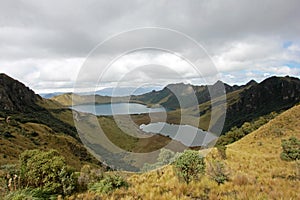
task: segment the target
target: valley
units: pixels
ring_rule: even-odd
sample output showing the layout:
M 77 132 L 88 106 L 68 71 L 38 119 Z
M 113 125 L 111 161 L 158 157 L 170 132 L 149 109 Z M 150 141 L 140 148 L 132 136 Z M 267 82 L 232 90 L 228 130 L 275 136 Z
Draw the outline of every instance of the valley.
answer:
M 160 91 L 154 91 L 141 95 L 126 97 L 110 97 L 96 96 L 96 104 L 106 104 L 112 101 L 119 103 L 128 102 L 151 106 L 162 105 L 167 112 L 140 113 L 128 115 L 102 115 L 96 116 L 88 112 L 78 112 L 74 121 L 74 112 L 70 108 L 73 96 L 77 105 L 86 105 L 91 104 L 92 96 L 82 96 L 71 94 L 64 94 L 48 99 L 42 98 L 24 85 L 4 74 L 0 74 L 0 146 L 0 173 L 5 174 L 8 167 L 18 168 L 20 154 L 27 150 L 38 149 L 42 151 L 48 151 L 55 150 L 66 159 L 66 163 L 79 173 L 87 166 L 93 169 L 100 169 L 107 175 L 121 175 L 128 183 L 130 187 L 117 189 L 110 193 L 103 193 L 83 191 L 76 194 L 70 194 L 65 197 L 72 199 L 93 199 L 97 198 L 128 199 L 132 197 L 144 199 L 151 199 L 155 198 L 166 199 L 178 198 L 183 199 L 199 198 L 218 199 L 235 198 L 239 199 L 252 198 L 264 199 L 268 197 L 297 199 L 298 195 L 295 189 L 299 186 L 299 166 L 298 161 L 287 162 L 280 159 L 282 139 L 293 137 L 299 138 L 300 128 L 298 123 L 299 119 L 300 80 L 292 77 L 272 77 L 258 83 L 252 81 L 242 86 L 230 86 L 225 84 L 226 94 L 226 102 L 222 93 L 213 99 L 209 100 L 209 89 L 213 90 L 216 85 L 206 86 L 194 86 L 182 84 L 174 84 L 170 86 L 184 96 L 192 86 L 199 101 L 198 109 L 194 109 L 187 104 L 183 108 L 179 108 L 174 95 L 167 86 Z M 167 146 L 171 152 L 182 152 L 185 148 L 193 149 L 206 156 L 205 160 L 207 173 L 199 181 L 195 181 L 188 184 L 179 182 L 171 164 L 157 170 L 143 173 L 134 173 L 126 171 L 139 171 L 147 161 L 149 166 L 158 164 L 159 150 Z M 215 126 L 222 117 L 225 108 L 226 114 L 224 126 L 220 140 L 202 147 L 189 147 L 167 136 L 142 132 L 140 126 L 164 121 L 170 124 L 188 125 L 214 133 Z M 226 168 L 228 179 L 224 184 L 218 184 L 210 178 L 209 171 L 214 160 L 222 162 Z M 121 153 L 111 153 L 103 141 L 103 137 L 107 138 L 112 144 L 123 150 L 134 153 L 147 153 L 157 151 L 151 158 L 133 160 L 129 155 Z M 101 137 L 94 134 L 95 128 L 99 123 L 105 135 Z M 223 145 L 226 158 L 221 155 L 218 148 L 214 148 L 215 143 Z M 105 166 L 115 159 L 119 159 L 119 163 L 112 168 Z M 214 114 L 218 119 L 211 118 L 213 104 Z M 117 169 L 124 169 L 120 171 L 113 171 Z

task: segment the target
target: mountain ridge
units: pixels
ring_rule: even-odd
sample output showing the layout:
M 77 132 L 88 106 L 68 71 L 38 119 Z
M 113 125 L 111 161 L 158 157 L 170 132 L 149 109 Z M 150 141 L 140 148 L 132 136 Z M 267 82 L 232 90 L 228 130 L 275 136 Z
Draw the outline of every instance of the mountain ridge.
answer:
M 58 103 L 51 100 L 47 100 L 40 97 L 22 83 L 4 74 L 0 74 L 0 145 L 2 146 L 0 149 L 0 164 L 14 164 L 17 162 L 19 154 L 28 149 L 55 149 L 66 157 L 67 162 L 79 170 L 82 165 L 87 163 L 95 165 L 101 164 L 85 149 L 77 133 L 76 129 L 72 124 L 73 122 L 71 110 L 63 108 L 63 106 Z M 63 119 L 68 119 L 64 121 Z
M 240 127 L 244 122 L 252 120 L 260 116 L 268 114 L 274 111 L 280 112 L 293 106 L 300 101 L 300 79 L 288 76 L 282 77 L 272 76 L 258 83 L 252 79 L 244 85 L 239 86 L 235 85 L 231 86 L 218 80 L 214 85 L 206 85 L 194 86 L 190 84 L 181 83 L 168 85 L 159 91 L 152 91 L 146 94 L 127 97 L 117 98 L 104 97 L 96 95 L 95 99 L 97 103 L 126 102 L 132 102 L 144 104 L 150 107 L 160 105 L 173 112 L 169 112 L 170 116 L 169 119 L 173 119 L 170 123 L 180 123 L 180 113 L 183 109 L 188 111 L 184 113 L 187 113 L 192 116 L 200 116 L 200 121 L 199 128 L 208 130 L 210 122 L 214 121 L 209 128 L 212 133 L 219 129 L 216 124 L 225 117 L 225 122 L 222 133 L 229 131 L 234 126 Z M 72 105 L 72 94 L 58 96 L 52 99 L 68 105 Z M 88 103 L 95 97 L 90 96 L 75 96 L 75 102 Z M 196 106 L 190 95 L 195 95 L 199 105 L 200 112 L 196 113 L 190 106 Z M 212 104 L 218 111 L 218 116 L 211 120 Z M 226 116 L 222 115 L 221 111 L 226 109 Z M 211 93 L 216 98 L 211 100 Z M 226 93 L 226 103 L 224 96 Z M 177 97 L 180 97 L 180 103 Z
M 1 103 L 0 106 L 0 110 L 4 110 L 14 112 L 27 112 L 33 110 L 38 110 L 39 108 L 36 103 L 37 101 L 42 99 L 40 96 L 35 94 L 34 91 L 25 86 L 24 84 L 10 77 L 5 74 L 1 73 L 0 76 L 0 99 Z

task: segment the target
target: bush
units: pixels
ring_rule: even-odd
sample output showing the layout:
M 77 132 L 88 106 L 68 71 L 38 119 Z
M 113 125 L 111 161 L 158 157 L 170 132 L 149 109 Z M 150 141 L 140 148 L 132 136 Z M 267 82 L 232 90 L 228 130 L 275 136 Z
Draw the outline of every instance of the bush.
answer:
M 36 200 L 40 199 L 44 199 L 55 200 L 57 199 L 57 195 L 54 195 L 52 194 L 48 191 L 43 190 L 40 188 L 33 189 L 31 188 L 26 188 L 26 189 L 14 191 L 15 192 L 10 192 L 5 198 L 5 200 L 31 200 L 36 199 Z
M 282 160 L 288 161 L 299 160 L 300 158 L 300 140 L 299 140 L 295 137 L 291 137 L 287 140 L 283 139 L 282 142 L 282 147 L 283 151 L 280 156 Z
M 179 179 L 183 180 L 187 183 L 188 183 L 199 178 L 205 171 L 205 166 L 204 157 L 199 154 L 199 152 L 191 150 L 186 150 L 175 160 L 174 165 L 175 171 Z
M 152 164 L 146 163 L 144 165 L 142 169 L 140 169 L 144 172 L 152 170 L 159 168 L 163 166 L 171 163 L 174 162 L 174 159 L 176 155 L 174 152 L 168 149 L 162 148 L 160 151 L 159 156 L 158 154 L 157 162 Z
M 77 179 L 75 176 L 74 170 L 69 167 L 65 162 L 64 158 L 57 153 L 59 152 L 52 150 L 45 152 L 38 150 L 27 150 L 20 155 L 20 171 L 21 181 L 23 185 L 27 187 L 38 188 L 49 193 L 54 194 L 71 194 L 75 190 L 77 183 Z
M 8 191 L 12 191 L 16 190 L 20 188 L 19 179 L 19 169 L 15 166 L 17 165 L 8 164 L 6 165 L 2 165 L 0 168 L 0 190 L 2 186 L 2 188 Z
M 127 182 L 122 176 L 118 175 L 106 175 L 101 181 L 94 184 L 90 186 L 89 190 L 98 193 L 107 193 L 111 192 L 116 189 L 123 187 L 128 187 L 128 183 Z
M 218 151 L 219 156 L 223 159 L 225 160 L 227 157 L 226 152 L 227 146 L 221 145 L 220 145 L 216 146 L 216 147 Z
M 174 161 L 173 158 L 174 160 L 175 153 L 172 151 L 168 149 L 162 148 L 160 151 L 160 153 L 157 160 L 159 162 L 163 164 L 161 165 L 165 165 L 170 163 Z
M 220 136 L 216 143 L 216 146 L 225 146 L 239 140 L 245 136 L 246 135 L 252 132 L 268 122 L 277 116 L 277 113 L 273 112 L 271 113 L 263 116 L 251 121 L 252 122 L 246 122 L 240 127 L 239 128 L 235 126 L 230 129 L 231 130 L 225 133 L 225 134 Z
M 223 184 L 224 182 L 229 180 L 229 175 L 226 171 L 224 163 L 218 160 L 213 160 L 213 161 L 209 163 L 209 165 L 207 173 L 212 179 L 218 183 L 218 185 Z
M 93 168 L 89 165 L 84 165 L 81 169 L 80 175 L 78 178 L 79 187 L 80 191 L 84 191 L 88 189 L 88 186 L 100 181 L 103 177 L 103 169 L 97 169 Z

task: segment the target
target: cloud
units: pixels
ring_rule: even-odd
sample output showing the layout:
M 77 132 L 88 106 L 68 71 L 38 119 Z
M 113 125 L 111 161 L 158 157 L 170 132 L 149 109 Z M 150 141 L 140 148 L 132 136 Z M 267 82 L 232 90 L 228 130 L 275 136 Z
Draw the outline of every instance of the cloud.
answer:
M 263 38 L 255 39 L 247 39 L 233 42 L 228 45 L 223 47 L 217 54 L 213 56 L 214 62 L 215 60 L 216 65 L 220 71 L 232 71 L 240 69 L 244 69 L 254 67 L 269 66 L 279 62 L 284 62 L 290 59 L 287 54 L 287 50 L 281 47 L 280 41 L 275 39 Z
M 43 92 L 45 90 L 49 91 L 49 89 L 67 89 L 69 90 L 73 88 L 73 84 L 77 77 L 79 69 L 84 60 L 83 58 L 71 58 L 69 59 L 54 59 L 56 60 L 48 59 L 26 59 L 18 61 L 9 61 L 1 63 L 1 72 L 9 75 L 23 82 L 28 86 L 39 92 Z
M 278 0 L 270 1 L 266 0 L 244 1 L 233 0 L 221 1 L 214 0 L 194 1 L 142 1 L 136 0 L 128 1 L 80 0 L 75 2 L 70 0 L 45 2 L 36 0 L 23 1 L 19 0 L 0 1 L 0 72 L 5 72 L 29 85 L 36 91 L 49 90 L 52 80 L 55 89 L 71 87 L 85 59 L 96 45 L 113 35 L 123 31 L 145 26 L 163 27 L 177 30 L 191 36 L 205 48 L 221 74 L 232 75 L 229 81 L 238 82 L 242 79 L 249 79 L 240 71 L 258 70 L 262 73 L 274 74 L 276 70 L 281 75 L 280 68 L 288 73 L 297 74 L 295 67 L 288 65 L 292 63 L 298 68 L 300 61 L 300 28 L 298 7 L 300 7 L 300 1 L 295 0 L 285 1 Z M 176 49 L 182 52 L 188 52 L 195 57 L 199 57 L 199 62 L 203 64 L 203 75 L 211 74 L 210 59 L 205 59 L 192 49 L 185 42 L 163 35 L 154 35 L 150 36 L 146 33 L 142 35 L 136 35 L 121 43 L 125 46 L 136 43 L 146 44 L 149 39 L 156 41 L 156 44 Z M 149 60 L 162 60 L 183 77 L 196 83 L 194 72 L 187 66 L 183 67 L 182 63 L 169 55 L 163 53 Z M 127 65 L 131 62 L 138 64 L 141 60 L 129 61 L 128 58 L 121 59 L 123 64 L 112 72 L 115 76 L 108 76 L 107 84 L 128 71 Z M 98 61 L 98 69 L 113 53 L 119 44 L 108 48 Z M 152 74 L 156 73 L 157 65 L 153 64 L 142 70 L 140 80 L 143 80 Z M 171 81 L 176 81 L 175 74 L 170 74 L 166 78 L 167 70 L 163 73 L 158 73 L 157 77 Z M 96 74 L 91 69 L 90 73 L 83 74 L 81 79 L 88 79 Z M 150 59 L 144 54 L 141 59 Z M 133 78 L 134 74 L 126 78 Z M 286 42 L 291 43 L 285 47 Z M 283 67 L 288 67 L 290 71 Z

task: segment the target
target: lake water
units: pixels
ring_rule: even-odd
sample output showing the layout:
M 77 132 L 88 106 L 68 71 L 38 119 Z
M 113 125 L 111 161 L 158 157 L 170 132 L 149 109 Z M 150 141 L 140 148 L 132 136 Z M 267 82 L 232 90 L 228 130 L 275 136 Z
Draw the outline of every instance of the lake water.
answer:
M 149 108 L 146 106 L 141 104 L 133 103 L 115 103 L 111 104 L 97 104 L 77 105 L 72 107 L 72 109 L 77 110 L 75 111 L 90 113 L 97 115 L 109 116 L 113 115 L 130 114 L 153 113 L 151 112 L 165 112 L 165 110 L 163 107 L 155 108 Z
M 189 125 L 178 125 L 170 124 L 163 122 L 159 122 L 155 123 L 151 123 L 146 125 L 142 124 L 139 128 L 145 132 L 152 133 L 158 133 L 163 135 L 168 136 L 173 139 L 179 141 L 183 144 L 187 146 L 205 146 L 212 141 L 218 138 L 217 137 L 217 136 L 209 132 L 207 132 Z

